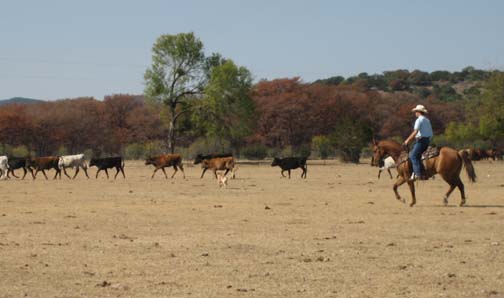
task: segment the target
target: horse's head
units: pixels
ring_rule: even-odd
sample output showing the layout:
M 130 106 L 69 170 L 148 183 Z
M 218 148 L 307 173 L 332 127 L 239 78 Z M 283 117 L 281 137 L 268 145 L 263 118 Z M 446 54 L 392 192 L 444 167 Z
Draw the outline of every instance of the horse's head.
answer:
M 384 149 L 374 140 L 373 141 L 372 148 L 373 154 L 371 162 L 372 167 L 373 166 L 379 166 L 381 159 L 382 161 L 386 154 L 386 153 Z

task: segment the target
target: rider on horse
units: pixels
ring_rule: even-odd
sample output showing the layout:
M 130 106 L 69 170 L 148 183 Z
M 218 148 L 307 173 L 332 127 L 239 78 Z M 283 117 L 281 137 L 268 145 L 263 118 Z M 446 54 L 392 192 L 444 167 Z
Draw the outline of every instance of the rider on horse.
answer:
M 411 162 L 412 162 L 413 172 L 410 178 L 410 181 L 417 180 L 422 180 L 426 178 L 422 174 L 422 170 L 421 159 L 422 153 L 426 151 L 429 145 L 430 141 L 433 136 L 432 126 L 429 119 L 424 116 L 427 114 L 427 109 L 422 105 L 418 105 L 412 110 L 417 118 L 414 125 L 414 129 L 410 136 L 405 140 L 403 144 L 408 145 L 414 138 L 416 141 L 409 155 Z

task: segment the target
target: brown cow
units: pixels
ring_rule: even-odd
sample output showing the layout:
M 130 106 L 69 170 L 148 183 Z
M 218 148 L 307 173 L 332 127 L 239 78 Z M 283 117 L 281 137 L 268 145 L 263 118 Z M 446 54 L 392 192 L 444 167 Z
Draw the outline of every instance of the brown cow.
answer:
M 164 168 L 172 166 L 174 168 L 174 172 L 171 177 L 172 179 L 178 170 L 179 167 L 182 172 L 185 180 L 185 175 L 182 162 L 182 158 L 180 154 L 165 154 L 161 155 L 147 158 L 145 162 L 145 166 L 150 164 L 156 167 L 151 178 L 153 178 L 156 172 L 160 169 L 162 170 L 164 174 L 166 179 L 168 178 Z
M 226 176 L 229 171 L 233 171 L 233 177 L 234 179 L 234 174 L 235 162 L 233 157 L 215 157 L 217 158 L 206 159 L 201 161 L 201 167 L 204 169 L 200 178 L 204 178 L 203 177 L 207 169 L 209 169 L 213 170 L 215 178 L 217 179 L 217 171 L 220 170 L 225 170 L 224 176 Z
M 38 172 L 41 171 L 47 180 L 48 178 L 44 170 L 55 169 L 56 173 L 53 179 L 56 179 L 58 175 L 61 180 L 61 171 L 58 165 L 59 159 L 59 157 L 55 156 L 47 156 L 49 157 L 27 158 L 26 161 L 26 167 L 35 169 L 35 173 L 33 175 L 33 179 L 35 180 Z

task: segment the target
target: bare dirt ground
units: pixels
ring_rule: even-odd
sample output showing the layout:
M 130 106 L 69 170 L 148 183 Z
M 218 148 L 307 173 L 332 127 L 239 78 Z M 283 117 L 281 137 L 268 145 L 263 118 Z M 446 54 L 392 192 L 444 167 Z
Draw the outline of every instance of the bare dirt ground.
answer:
M 138 162 L 126 162 L 127 179 L 107 180 L 103 177 L 87 180 L 81 174 L 74 180 L 45 181 L 42 176 L 36 179 L 0 181 L 0 297 L 504 297 L 504 162 L 477 162 L 475 166 L 479 178 L 477 184 L 469 184 L 463 171 L 468 198 L 468 207 L 457 207 L 460 197 L 458 190 L 453 193 L 448 207 L 442 207 L 442 198 L 448 187 L 441 179 L 418 183 L 418 205 L 412 208 L 395 200 L 387 172 L 378 181 L 376 169 L 367 165 L 342 165 L 334 162 L 324 165 L 308 164 L 308 179 L 300 180 L 300 170 L 294 170 L 292 180 L 280 179 L 280 170 L 266 165 L 240 165 L 236 180 L 231 180 L 227 189 L 220 189 L 209 173 L 201 180 L 199 168 L 186 166 L 186 181 L 178 173 L 173 180 L 164 178 L 161 172 L 151 181 L 152 168 Z M 399 191 L 409 200 L 409 192 L 405 184 Z M 95 167 L 89 173 L 94 177 Z

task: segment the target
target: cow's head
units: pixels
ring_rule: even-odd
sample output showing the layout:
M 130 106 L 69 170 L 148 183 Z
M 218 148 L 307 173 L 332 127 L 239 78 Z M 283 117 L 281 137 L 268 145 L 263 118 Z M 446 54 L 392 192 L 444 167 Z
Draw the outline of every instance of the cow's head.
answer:
M 154 165 L 154 158 L 152 157 L 148 157 L 145 161 L 145 165 L 150 165 L 150 164 Z
M 203 160 L 203 155 L 201 154 L 197 154 L 194 161 L 194 164 L 198 164 L 202 162 L 204 159 Z
M 271 166 L 273 167 L 274 166 L 279 166 L 280 164 L 280 158 L 275 157 L 272 162 Z
M 94 166 L 96 166 L 96 163 L 97 159 L 95 158 L 91 158 L 90 162 L 89 163 L 89 167 Z

